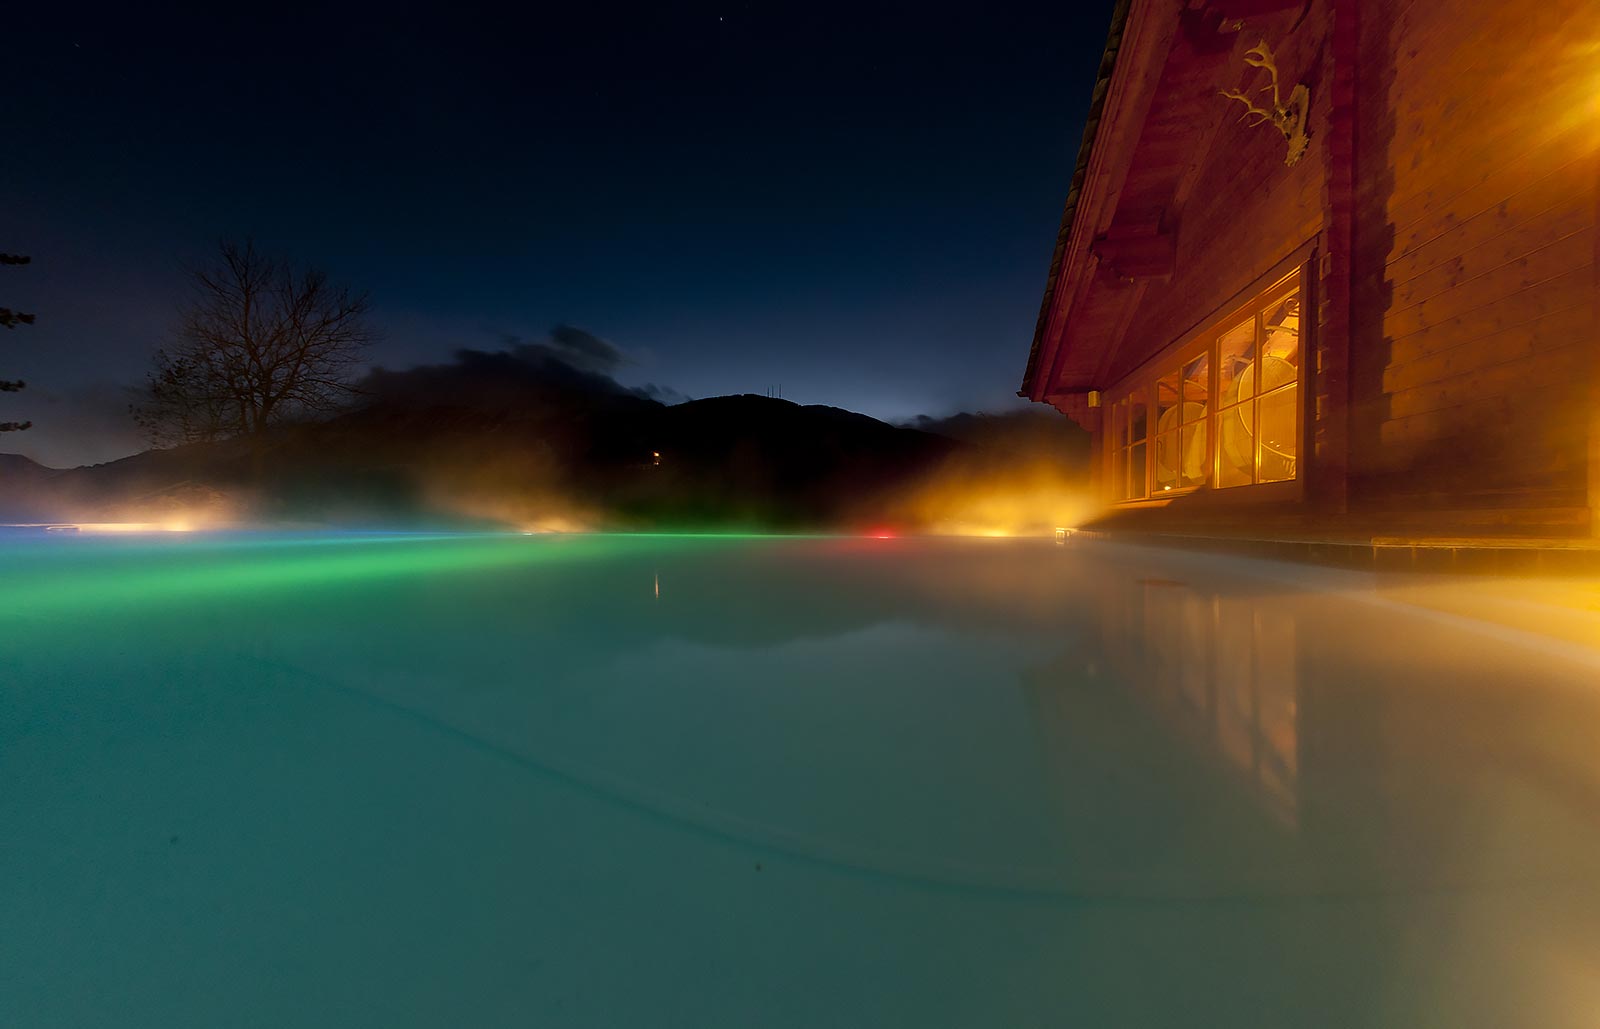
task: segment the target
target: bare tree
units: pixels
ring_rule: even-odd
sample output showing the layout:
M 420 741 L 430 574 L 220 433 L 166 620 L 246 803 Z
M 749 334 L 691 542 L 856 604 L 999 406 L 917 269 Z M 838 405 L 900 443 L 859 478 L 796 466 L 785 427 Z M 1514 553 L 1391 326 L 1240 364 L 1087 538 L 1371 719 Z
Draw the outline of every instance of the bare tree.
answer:
M 325 273 L 261 253 L 250 240 L 241 244 L 224 240 L 216 263 L 192 272 L 194 295 L 183 311 L 173 342 L 156 353 L 154 368 L 131 411 L 153 443 L 168 444 L 246 436 L 258 442 L 269 427 L 285 419 L 333 409 L 352 391 L 351 380 L 361 366 L 364 350 L 378 338 L 369 321 L 370 304 L 366 295 L 329 282 Z
M 0 327 L 11 329 L 19 325 L 30 325 L 34 323 L 35 315 L 16 311 L 0 306 Z M 15 266 L 28 264 L 31 260 L 29 256 L 0 253 L 0 265 L 10 265 Z M 8 380 L 0 379 L 0 392 L 16 392 L 25 388 L 25 382 L 21 380 Z M 31 427 L 31 422 L 0 421 L 0 432 L 25 430 Z

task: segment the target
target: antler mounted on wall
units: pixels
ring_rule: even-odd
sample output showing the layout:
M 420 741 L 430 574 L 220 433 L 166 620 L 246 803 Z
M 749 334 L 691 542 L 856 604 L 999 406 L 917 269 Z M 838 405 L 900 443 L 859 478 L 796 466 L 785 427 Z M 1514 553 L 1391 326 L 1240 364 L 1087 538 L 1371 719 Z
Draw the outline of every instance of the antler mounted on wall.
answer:
M 1246 53 L 1245 60 L 1250 66 L 1266 68 L 1270 76 L 1270 83 L 1257 92 L 1271 92 L 1271 108 L 1264 109 L 1254 104 L 1249 95 L 1241 91 L 1223 90 L 1219 95 L 1244 103 L 1246 110 L 1241 120 L 1252 118 L 1251 126 L 1270 123 L 1280 131 L 1288 142 L 1287 165 L 1292 166 L 1303 156 L 1309 141 L 1306 127 L 1309 105 L 1309 90 L 1303 83 L 1294 85 L 1285 104 L 1281 98 L 1278 74 L 1274 54 L 1263 40 Z

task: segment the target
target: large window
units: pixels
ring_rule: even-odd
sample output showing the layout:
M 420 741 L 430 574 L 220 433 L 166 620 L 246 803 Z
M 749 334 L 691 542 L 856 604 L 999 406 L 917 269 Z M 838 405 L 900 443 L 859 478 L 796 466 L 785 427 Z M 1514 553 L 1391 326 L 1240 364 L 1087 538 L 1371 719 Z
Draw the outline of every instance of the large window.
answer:
M 1175 357 L 1153 367 L 1151 377 L 1137 380 L 1110 404 L 1110 483 L 1115 500 L 1130 501 L 1206 486 L 1223 489 L 1296 479 L 1301 422 L 1300 381 L 1302 293 L 1298 274 L 1263 294 L 1252 306 Z
M 1113 490 L 1118 500 L 1144 499 L 1148 495 L 1147 470 L 1149 443 L 1149 408 L 1147 390 L 1137 386 L 1124 396 L 1113 409 Z
M 1163 375 L 1156 383 L 1157 409 L 1157 437 L 1154 458 L 1154 484 L 1158 493 L 1202 485 L 1207 481 L 1208 455 L 1207 415 L 1211 393 L 1210 378 L 1211 355 L 1202 352 Z

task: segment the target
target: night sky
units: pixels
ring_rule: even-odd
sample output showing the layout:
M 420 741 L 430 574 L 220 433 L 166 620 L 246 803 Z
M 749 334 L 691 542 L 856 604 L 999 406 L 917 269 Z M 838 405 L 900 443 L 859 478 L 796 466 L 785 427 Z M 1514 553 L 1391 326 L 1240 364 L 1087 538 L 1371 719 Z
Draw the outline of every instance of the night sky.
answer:
M 697 397 L 781 387 L 787 399 L 846 407 L 889 419 L 1014 406 L 1112 2 L 1019 5 L 662 5 L 641 9 L 594 4 L 504 11 L 386 7 L 366 16 L 219 4 L 206 13 L 149 16 L 135 3 L 95 12 L 60 4 L 52 15 L 7 13 L 6 139 L 0 158 L 0 250 L 32 254 L 33 265 L 0 271 L 0 304 L 38 314 L 38 324 L 0 335 L 0 377 L 28 379 L 28 391 L 0 397 L 0 416 L 35 420 L 34 430 L 0 438 L 0 447 L 58 466 L 111 459 L 141 448 L 124 408 L 184 295 L 183 263 L 205 260 L 220 235 L 244 236 L 370 291 L 384 339 L 372 362 L 398 368 L 575 324 L 618 345 L 631 359 L 619 378 Z

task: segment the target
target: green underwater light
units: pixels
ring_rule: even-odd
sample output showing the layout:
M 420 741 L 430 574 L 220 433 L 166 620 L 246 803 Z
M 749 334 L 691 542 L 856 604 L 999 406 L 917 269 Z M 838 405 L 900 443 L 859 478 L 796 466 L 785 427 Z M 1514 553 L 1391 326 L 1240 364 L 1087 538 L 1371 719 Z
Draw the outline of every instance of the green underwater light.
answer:
M 601 540 L 582 547 L 562 546 L 556 539 L 531 542 L 518 536 L 433 536 L 270 539 L 206 543 L 193 548 L 180 544 L 149 545 L 85 555 L 87 560 L 25 570 L 14 584 L 28 599 L 26 612 L 38 614 L 67 609 L 88 609 L 204 597 L 221 600 L 266 592 L 317 588 L 382 578 L 396 578 L 506 566 L 527 565 L 601 555 L 611 549 Z
M 741 532 L 673 532 L 640 534 L 526 535 L 518 533 L 438 535 L 342 534 L 291 536 L 215 536 L 160 540 L 53 540 L 47 548 L 18 551 L 7 586 L 27 599 L 21 614 L 43 617 L 75 612 L 205 599 L 220 602 L 333 588 L 387 578 L 398 579 L 624 556 L 646 545 L 653 550 L 713 542 L 821 538 Z

